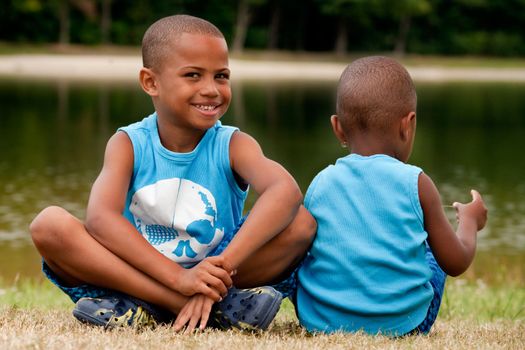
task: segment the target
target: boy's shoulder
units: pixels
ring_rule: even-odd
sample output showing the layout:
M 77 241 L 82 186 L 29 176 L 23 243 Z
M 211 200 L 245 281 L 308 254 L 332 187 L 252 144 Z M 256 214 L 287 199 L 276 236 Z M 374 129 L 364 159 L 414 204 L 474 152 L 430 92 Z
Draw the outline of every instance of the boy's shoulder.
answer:
M 365 171 L 376 171 L 382 169 L 386 172 L 390 171 L 394 171 L 397 169 L 409 169 L 415 171 L 422 171 L 422 169 L 418 166 L 403 162 L 391 156 L 384 154 L 376 154 L 368 156 L 364 156 L 357 154 L 351 154 L 338 159 L 334 165 L 335 169 L 331 169 L 329 165 L 325 170 L 337 172 L 342 168 L 357 169 L 361 168 Z
M 317 196 L 314 194 L 336 192 L 341 186 L 345 187 L 350 183 L 354 184 L 361 183 L 368 185 L 373 184 L 384 186 L 410 185 L 417 184 L 417 178 L 423 171 L 420 167 L 402 162 L 392 157 L 386 155 L 380 154 L 369 156 L 363 156 L 355 154 L 351 154 L 340 158 L 333 164 L 328 165 L 315 176 L 309 186 L 305 198 L 305 204 L 310 203 Z
M 152 128 L 156 128 L 156 123 L 157 117 L 155 113 L 154 113 L 138 121 L 134 122 L 125 126 L 123 126 L 118 128 L 119 131 L 124 131 L 128 133 L 131 132 L 135 132 L 141 130 L 145 131 L 147 130 L 151 130 Z

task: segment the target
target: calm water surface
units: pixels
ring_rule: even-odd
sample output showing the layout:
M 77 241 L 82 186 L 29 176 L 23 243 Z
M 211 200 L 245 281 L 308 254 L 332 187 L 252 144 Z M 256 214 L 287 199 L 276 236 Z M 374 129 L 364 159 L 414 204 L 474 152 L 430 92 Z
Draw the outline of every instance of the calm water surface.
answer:
M 83 219 L 90 187 L 100 169 L 105 143 L 118 126 L 129 124 L 149 114 L 152 109 L 150 99 L 134 84 L 116 84 L 101 83 L 83 84 L 60 81 L 27 81 L 0 80 L 0 280 L 9 281 L 17 276 L 32 277 L 40 275 L 39 258 L 30 240 L 27 227 L 34 216 L 45 206 L 57 203 Z M 489 225 L 479 234 L 477 255 L 474 264 L 461 278 L 482 280 L 486 283 L 525 283 L 525 154 L 525 84 L 479 83 L 442 83 L 438 84 L 417 84 L 419 100 L 417 136 L 410 163 L 420 166 L 431 176 L 440 190 L 444 204 L 470 200 L 469 189 L 476 188 L 483 194 L 489 210 Z M 268 156 L 282 163 L 295 177 L 304 191 L 315 174 L 345 152 L 332 135 L 328 119 L 334 108 L 335 83 L 256 83 L 244 82 L 233 85 L 234 100 L 222 123 L 236 125 L 256 138 Z M 452 209 L 446 209 L 452 222 L 455 214 Z M 250 196 L 248 206 L 254 202 L 254 196 Z

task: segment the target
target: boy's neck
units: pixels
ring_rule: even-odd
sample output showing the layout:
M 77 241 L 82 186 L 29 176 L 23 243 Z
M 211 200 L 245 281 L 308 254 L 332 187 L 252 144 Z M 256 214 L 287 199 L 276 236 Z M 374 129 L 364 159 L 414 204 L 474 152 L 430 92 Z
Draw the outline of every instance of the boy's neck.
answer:
M 180 153 L 188 153 L 194 150 L 206 132 L 206 130 L 203 131 L 199 130 L 191 130 L 183 128 L 168 122 L 166 122 L 158 118 L 157 121 L 158 130 L 160 141 L 163 147 L 173 152 Z
M 392 142 L 390 137 L 387 135 L 373 135 L 366 133 L 359 133 L 351 136 L 349 144 L 350 153 L 359 155 L 364 156 L 370 156 L 378 154 L 383 154 L 397 159 L 403 161 L 400 156 L 400 152 L 398 150 L 398 145 Z

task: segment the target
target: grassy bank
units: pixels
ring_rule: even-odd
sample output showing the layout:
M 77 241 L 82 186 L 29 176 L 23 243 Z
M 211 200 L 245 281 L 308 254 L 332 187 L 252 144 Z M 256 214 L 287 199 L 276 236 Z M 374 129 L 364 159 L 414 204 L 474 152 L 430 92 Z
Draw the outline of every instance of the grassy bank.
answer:
M 487 286 L 480 282 L 467 283 L 460 279 L 450 279 L 448 283 L 439 317 L 430 335 L 393 339 L 356 334 L 308 335 L 299 327 L 291 303 L 285 302 L 269 331 L 261 334 L 241 334 L 237 332 L 221 332 L 212 330 L 197 334 L 189 335 L 176 334 L 166 325 L 153 330 L 136 331 L 130 330 L 105 331 L 79 324 L 71 315 L 72 302 L 47 281 L 23 280 L 9 284 L 3 283 L 0 289 L 0 349 L 22 348 L 99 349 L 103 348 L 120 349 L 150 348 L 158 349 L 188 348 L 211 349 L 304 349 L 393 348 L 408 348 L 441 349 L 445 348 L 464 349 L 477 348 L 496 349 L 500 348 L 511 349 L 523 348 L 525 341 L 525 291 L 521 285 Z

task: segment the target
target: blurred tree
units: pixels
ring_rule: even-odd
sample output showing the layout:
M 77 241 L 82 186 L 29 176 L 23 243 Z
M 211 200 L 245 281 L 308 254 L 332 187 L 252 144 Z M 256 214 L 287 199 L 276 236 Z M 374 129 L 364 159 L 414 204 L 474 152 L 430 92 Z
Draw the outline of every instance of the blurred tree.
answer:
M 418 16 L 428 14 L 431 10 L 431 3 L 427 0 L 400 0 L 394 3 L 394 15 L 397 15 L 399 19 L 399 28 L 396 43 L 394 49 L 394 53 L 398 56 L 402 56 L 406 53 L 407 40 L 411 24 L 411 20 L 414 16 Z
M 97 4 L 97 0 L 49 0 L 48 5 L 52 7 L 57 15 L 59 23 L 59 31 L 58 40 L 59 44 L 64 45 L 70 44 L 71 38 L 71 9 L 72 7 L 79 11 L 83 16 L 85 18 L 92 22 L 94 22 L 98 17 Z M 35 1 L 37 0 L 30 0 Z
M 56 21 L 49 21 L 48 18 L 54 18 L 55 13 L 50 8 L 45 0 L 9 0 L 1 3 L 0 10 L 0 40 L 20 42 L 46 42 L 50 41 L 49 33 L 53 34 L 51 41 L 56 41 Z
M 264 4 L 269 0 L 239 0 L 238 3 L 237 14 L 234 32 L 232 47 L 232 52 L 239 52 L 243 51 L 247 33 L 249 25 L 250 25 L 255 8 Z
M 343 55 L 347 53 L 348 49 L 348 36 L 349 24 L 353 21 L 357 21 L 361 18 L 363 13 L 366 12 L 366 7 L 370 5 L 367 1 L 363 0 L 317 0 L 321 14 L 335 17 L 337 25 L 337 32 L 335 42 L 334 50 L 337 55 Z
M 58 40 L 60 45 L 69 45 L 70 41 L 70 7 L 69 0 L 60 0 L 56 1 L 52 1 L 56 4 L 56 6 L 58 12 L 59 26 L 59 36 Z
M 97 5 L 97 0 L 69 0 L 69 2 L 85 16 L 88 20 L 92 21 L 96 20 L 98 16 Z
M 101 20 L 100 24 L 101 32 L 101 41 L 103 44 L 107 44 L 111 43 L 111 21 L 112 23 L 111 14 L 111 10 L 112 0 L 102 0 L 101 9 Z
M 268 30 L 268 38 L 267 49 L 274 50 L 278 48 L 279 40 L 279 33 L 281 17 L 282 9 L 281 2 L 277 0 L 271 0 L 270 3 L 271 10 L 270 22 Z
M 412 18 L 428 14 L 432 11 L 432 3 L 428 0 L 399 0 L 395 1 L 385 0 L 373 0 L 374 4 L 375 10 L 380 12 L 382 18 L 392 19 L 398 23 L 398 28 L 393 51 L 396 56 L 402 56 L 405 54 L 407 47 L 407 41 L 411 26 Z

